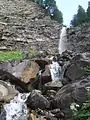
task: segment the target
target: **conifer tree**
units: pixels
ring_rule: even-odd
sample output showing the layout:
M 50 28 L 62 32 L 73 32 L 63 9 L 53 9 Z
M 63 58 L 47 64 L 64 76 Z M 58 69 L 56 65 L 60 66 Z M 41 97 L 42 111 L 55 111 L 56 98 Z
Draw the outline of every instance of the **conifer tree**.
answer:
M 85 11 L 82 6 L 79 5 L 78 7 L 77 18 L 77 23 L 78 25 L 83 23 L 86 22 L 87 18 L 86 12 Z
M 76 13 L 73 17 L 73 19 L 72 19 L 70 24 L 75 27 L 76 27 L 78 23 L 76 22 L 78 22 L 77 19 L 77 15 Z
M 76 13 L 71 21 L 71 25 L 73 26 L 76 26 L 81 24 L 87 22 L 87 14 L 83 8 L 83 7 L 79 5 L 78 8 L 77 15 Z
M 87 13 L 87 17 L 89 23 L 90 21 L 90 0 L 88 3 Z

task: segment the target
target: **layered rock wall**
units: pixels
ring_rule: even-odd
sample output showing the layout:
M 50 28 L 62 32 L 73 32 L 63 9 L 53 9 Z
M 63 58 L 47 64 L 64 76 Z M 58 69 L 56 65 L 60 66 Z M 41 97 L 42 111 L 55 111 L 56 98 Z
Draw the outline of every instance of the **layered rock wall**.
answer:
M 57 50 L 58 42 L 60 35 L 60 31 L 61 25 L 59 24 L 55 21 L 51 20 L 49 16 L 48 17 L 46 11 L 39 6 L 39 5 L 29 1 L 25 0 L 0 0 L 0 47 L 2 47 L 4 46 L 9 49 L 20 49 L 25 48 L 23 49 L 28 49 L 32 48 L 38 50 L 45 50 L 49 51 L 54 52 Z

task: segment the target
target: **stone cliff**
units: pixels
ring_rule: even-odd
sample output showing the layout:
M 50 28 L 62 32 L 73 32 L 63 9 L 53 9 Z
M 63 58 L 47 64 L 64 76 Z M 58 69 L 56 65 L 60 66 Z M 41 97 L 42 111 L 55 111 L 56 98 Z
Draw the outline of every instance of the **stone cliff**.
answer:
M 5 47 L 9 49 L 22 49 L 22 48 L 26 49 L 30 49 L 30 48 L 38 50 L 45 50 L 49 51 L 54 52 L 57 50 L 58 43 L 60 35 L 60 31 L 61 25 L 59 24 L 55 21 L 51 20 L 49 16 L 47 14 L 46 16 L 46 11 L 39 6 L 39 5 L 29 1 L 25 0 L 0 0 L 0 47 Z
M 68 37 L 69 49 L 74 51 L 77 52 L 82 52 L 80 53 L 85 52 L 90 52 L 90 25 L 88 22 L 86 25 L 86 23 L 82 25 L 74 28 L 70 28 L 68 31 Z

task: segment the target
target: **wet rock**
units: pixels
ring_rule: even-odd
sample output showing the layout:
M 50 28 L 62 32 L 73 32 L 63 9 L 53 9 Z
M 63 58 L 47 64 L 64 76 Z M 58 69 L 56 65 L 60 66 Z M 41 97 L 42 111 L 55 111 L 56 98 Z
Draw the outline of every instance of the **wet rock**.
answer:
M 73 52 L 69 50 L 65 50 L 61 55 L 61 56 L 64 60 L 68 60 L 67 61 L 72 59 L 73 55 Z
M 33 90 L 28 98 L 27 103 L 27 104 L 30 108 L 35 109 L 41 108 L 42 109 L 49 108 L 50 104 L 48 100 L 42 95 L 41 94 L 40 90 L 39 92 L 35 90 Z

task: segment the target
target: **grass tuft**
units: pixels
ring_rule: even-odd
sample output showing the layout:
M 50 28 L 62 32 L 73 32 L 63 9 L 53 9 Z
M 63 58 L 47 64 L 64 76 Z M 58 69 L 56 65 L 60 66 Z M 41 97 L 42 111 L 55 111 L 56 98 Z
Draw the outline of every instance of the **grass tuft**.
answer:
M 6 61 L 17 60 L 21 60 L 22 58 L 22 53 L 19 51 L 8 51 L 4 52 L 0 51 L 0 61 Z

